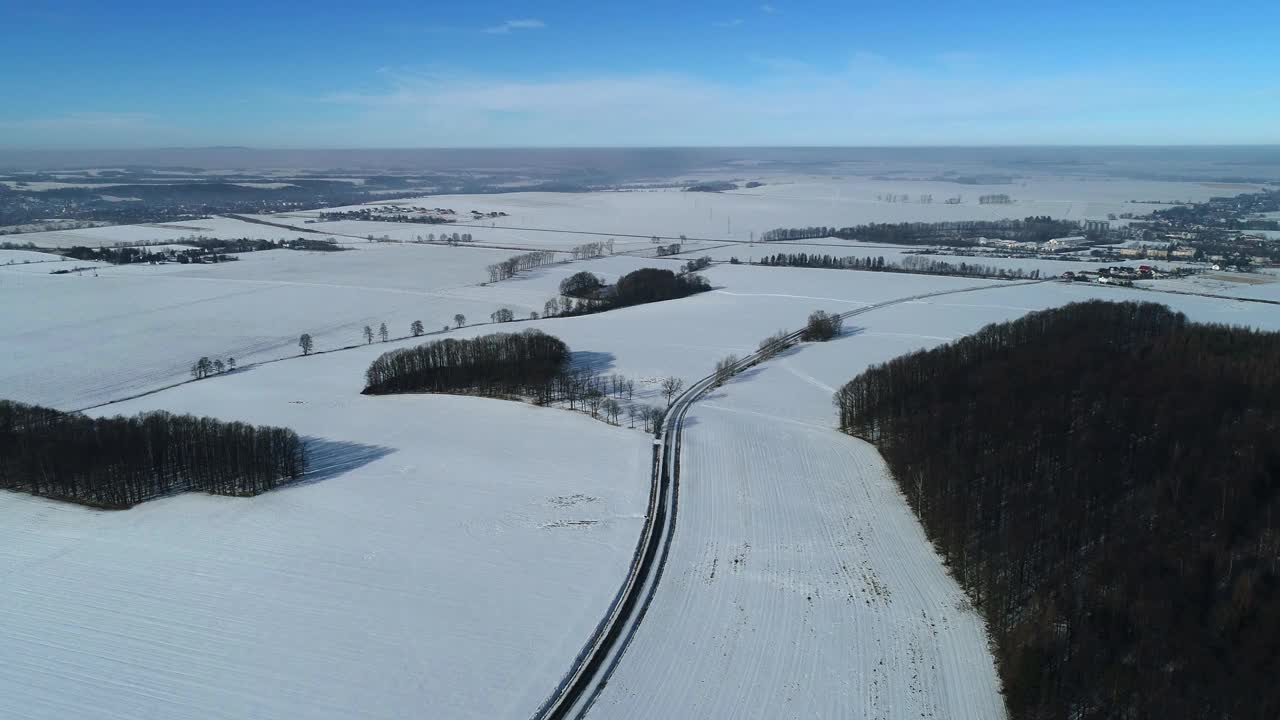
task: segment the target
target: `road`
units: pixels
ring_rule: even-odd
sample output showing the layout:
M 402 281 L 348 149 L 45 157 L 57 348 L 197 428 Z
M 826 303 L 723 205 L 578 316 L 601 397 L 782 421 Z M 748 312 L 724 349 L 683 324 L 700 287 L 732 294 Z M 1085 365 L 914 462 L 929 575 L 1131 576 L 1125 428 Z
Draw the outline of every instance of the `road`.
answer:
M 584 717 L 609 680 L 644 618 L 659 585 L 676 528 L 679 490 L 680 454 L 684 420 L 690 407 L 717 386 L 717 375 L 711 374 L 695 382 L 671 403 L 658 440 L 651 482 L 651 492 L 645 526 L 633 557 L 630 571 L 609 610 L 560 683 L 533 716 L 533 720 L 564 720 Z M 941 296 L 1039 283 L 1050 279 L 980 285 L 966 288 L 913 295 L 866 306 L 842 313 L 839 317 L 846 319 L 895 305 Z M 735 374 L 767 359 L 766 354 L 757 351 L 739 360 L 734 367 Z M 803 328 L 785 336 L 788 343 L 798 342 L 803 332 Z

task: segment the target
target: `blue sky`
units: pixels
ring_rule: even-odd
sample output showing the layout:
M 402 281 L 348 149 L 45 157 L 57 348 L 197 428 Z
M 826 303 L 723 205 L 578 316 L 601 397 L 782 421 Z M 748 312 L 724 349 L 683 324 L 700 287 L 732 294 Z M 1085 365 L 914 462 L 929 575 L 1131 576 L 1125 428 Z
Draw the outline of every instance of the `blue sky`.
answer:
M 1280 143 L 1280 56 L 1274 46 L 1280 2 L 1205 2 L 1123 3 L 953 2 L 470 2 L 287 2 L 228 0 L 218 3 L 0 1 L 0 146 L 43 148 L 245 145 L 263 147 L 398 147 L 766 145 L 1213 144 Z

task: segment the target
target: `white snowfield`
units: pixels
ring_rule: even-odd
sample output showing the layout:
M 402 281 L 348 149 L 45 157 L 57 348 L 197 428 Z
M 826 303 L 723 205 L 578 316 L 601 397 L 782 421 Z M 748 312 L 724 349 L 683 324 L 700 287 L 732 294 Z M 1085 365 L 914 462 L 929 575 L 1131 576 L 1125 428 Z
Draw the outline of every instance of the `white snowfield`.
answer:
M 646 435 L 577 414 L 510 402 L 446 396 L 365 397 L 357 394 L 370 351 L 309 357 L 208 380 L 109 408 L 113 414 L 161 409 L 290 426 L 309 438 L 313 481 L 248 499 L 188 494 L 153 502 L 122 512 L 102 512 L 13 493 L 0 493 L 0 717 L 42 720 L 129 718 L 502 718 L 527 716 L 554 687 L 610 604 L 627 571 L 647 500 L 651 447 Z
M 232 239 L 240 238 L 289 239 L 301 236 L 324 238 L 282 228 L 223 217 L 212 217 L 186 221 L 133 225 L 117 225 L 80 229 L 28 233 L 5 237 L 11 242 L 30 242 L 39 247 L 62 247 L 85 246 L 89 247 L 134 245 L 142 243 L 170 243 L 192 236 Z
M 802 176 L 761 176 L 765 186 L 722 193 L 684 192 L 680 190 L 580 193 L 523 192 L 494 195 L 446 195 L 388 201 L 379 204 L 454 208 L 461 215 L 471 210 L 507 212 L 507 217 L 482 219 L 473 225 L 593 231 L 606 233 L 744 239 L 776 227 L 820 225 L 839 226 L 872 222 L 933 221 L 1017 218 L 1041 214 L 1070 219 L 1107 219 L 1108 213 L 1146 213 L 1160 206 L 1128 201 L 1196 201 L 1223 194 L 1223 189 L 1195 183 L 1094 179 L 1027 178 L 1008 184 L 978 185 L 910 180 L 879 180 L 860 177 Z M 986 194 L 1009 194 L 1015 202 L 1009 205 L 979 205 L 978 196 Z M 911 202 L 885 202 L 881 198 L 889 194 L 907 194 Z M 944 199 L 961 195 L 963 204 L 947 205 Z M 923 193 L 934 196 L 931 204 L 917 202 Z
M 982 623 L 933 551 L 874 447 L 837 432 L 832 396 L 837 388 L 869 365 L 969 334 L 987 324 L 1089 296 L 1089 287 L 1047 283 L 980 290 L 896 305 L 851 318 L 842 337 L 826 344 L 804 344 L 735 378 L 692 408 L 684 435 L 678 519 L 670 557 L 654 601 L 635 638 L 591 712 L 599 718 L 697 717 L 702 718 L 856 717 L 879 718 L 1000 718 L 1005 714 Z M 1172 297 L 1168 303 L 1198 321 L 1240 323 L 1280 330 L 1280 314 L 1255 303 L 1226 303 L 1202 298 Z
M 513 254 L 511 250 L 355 243 L 343 253 L 261 252 L 223 265 L 107 267 L 79 275 L 50 276 L 46 264 L 0 266 L 0 396 L 74 409 L 182 382 L 197 356 L 236 357 L 242 370 L 92 410 L 103 415 L 160 409 L 292 427 L 308 438 L 313 461 L 311 481 L 246 500 L 187 494 L 112 513 L 0 492 L 0 718 L 528 718 L 557 685 L 610 605 L 628 570 L 647 504 L 652 453 L 648 436 L 569 412 L 499 401 L 431 395 L 361 397 L 364 370 L 378 354 L 441 335 L 297 357 L 297 335 L 309 331 L 322 352 L 360 343 L 362 326 L 385 322 L 397 338 L 419 318 L 432 333 L 461 311 L 472 324 L 505 306 L 521 317 L 542 309 L 563 278 L 582 269 L 613 279 L 637 267 L 676 267 L 683 261 L 625 256 L 554 265 L 489 285 L 485 266 Z M 636 379 L 636 400 L 661 405 L 658 381 L 671 374 L 692 382 L 727 354 L 745 355 L 776 330 L 797 328 L 814 309 L 842 311 L 939 290 L 984 289 L 886 307 L 849 319 L 843 338 L 796 349 L 746 372 L 692 408 L 686 428 L 677 524 L 669 563 L 649 612 L 591 717 L 776 717 L 1000 718 L 1004 711 L 981 624 L 929 546 L 872 447 L 834 431 L 833 390 L 869 365 L 1041 308 L 1091 298 L 1162 301 L 1198 320 L 1280 329 L 1275 305 L 1056 282 L 1014 286 L 990 280 L 722 264 L 705 271 L 715 290 L 694 297 L 594 315 L 449 330 L 448 338 L 538 328 L 566 340 L 577 363 Z M 650 193 L 484 195 L 429 203 L 487 211 L 506 208 L 534 228 L 709 234 L 732 205 L 736 237 L 742 211 L 763 226 L 856 222 L 906 211 L 851 185 L 805 200 L 817 190 L 798 181 L 737 195 Z M 1083 183 L 1043 188 L 1041 202 L 1094 203 L 1194 197 L 1198 185 L 1114 185 L 1110 195 Z M 103 242 L 173 240 L 192 231 L 102 228 Z M 599 237 L 510 230 L 535 247 L 561 248 Z M 407 226 L 413 232 L 466 231 L 460 226 Z M 1017 206 L 995 217 L 1049 212 Z M 822 203 L 838 211 L 813 218 Z
M 241 254 L 239 261 L 214 265 L 98 266 L 95 274 L 49 275 L 49 269 L 95 265 L 79 262 L 0 266 L 0 308 L 32 308 L 31 312 L 0 312 L 0 385 L 6 397 L 73 410 L 186 380 L 190 366 L 198 357 L 235 358 L 240 365 L 295 355 L 301 332 L 312 334 L 317 351 L 361 343 L 363 326 L 387 323 L 391 337 L 408 336 L 411 322 L 421 319 L 428 330 L 438 330 L 460 312 L 471 321 L 485 320 L 503 304 L 496 295 L 470 292 L 467 287 L 488 279 L 484 266 L 510 256 L 507 251 L 465 248 L 371 245 L 352 251 L 333 253 L 280 250 Z M 507 304 L 516 313 L 525 317 L 535 306 Z

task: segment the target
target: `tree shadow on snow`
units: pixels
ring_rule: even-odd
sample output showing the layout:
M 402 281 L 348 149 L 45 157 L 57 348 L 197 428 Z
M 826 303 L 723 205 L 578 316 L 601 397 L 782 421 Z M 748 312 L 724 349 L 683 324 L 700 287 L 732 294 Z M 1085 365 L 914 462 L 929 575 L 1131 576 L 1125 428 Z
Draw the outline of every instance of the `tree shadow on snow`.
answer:
M 589 370 L 599 373 L 603 373 L 614 368 L 615 354 L 607 352 L 583 351 L 571 351 L 569 361 L 569 366 L 576 370 L 582 369 Z
M 866 327 L 850 326 L 852 327 L 844 328 L 840 334 L 830 341 L 837 341 L 842 340 L 860 335 L 866 332 Z
M 394 452 L 393 448 L 307 436 L 303 438 L 308 469 L 300 479 L 290 484 L 290 486 L 306 485 L 331 479 L 373 462 Z

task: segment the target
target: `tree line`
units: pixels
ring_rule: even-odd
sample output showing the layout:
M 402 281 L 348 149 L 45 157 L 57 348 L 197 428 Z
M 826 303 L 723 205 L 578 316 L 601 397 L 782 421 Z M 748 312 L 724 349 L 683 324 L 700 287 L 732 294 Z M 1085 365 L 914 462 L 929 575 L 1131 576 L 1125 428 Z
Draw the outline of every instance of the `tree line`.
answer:
M 592 242 L 585 243 L 571 248 L 570 252 L 574 260 L 580 260 L 606 256 L 613 253 L 614 239 L 610 238 L 608 241 Z
M 1041 272 L 1037 269 L 1027 271 L 1019 268 L 1011 269 L 963 262 L 956 264 L 921 256 L 906 256 L 899 262 L 886 262 L 885 257 L 838 257 L 827 254 L 822 255 L 803 253 L 779 253 L 763 257 L 757 264 L 769 266 L 778 266 L 860 270 L 865 271 L 1008 279 L 1038 279 Z
M 498 333 L 467 339 L 445 339 L 385 353 L 374 361 L 366 372 L 366 386 L 363 393 L 373 395 L 420 392 L 527 398 L 541 405 L 563 404 L 572 410 L 579 410 L 616 425 L 625 411 L 634 426 L 639 419 L 647 431 L 657 431 L 664 413 L 661 409 L 634 403 L 635 382 L 618 374 L 602 375 L 591 369 L 569 367 L 569 348 L 562 340 L 531 328 L 520 333 Z M 670 377 L 662 386 L 669 403 L 684 383 Z
M 518 272 L 528 270 L 555 262 L 555 253 L 550 251 L 533 251 L 513 256 L 499 263 L 492 264 L 487 267 L 491 283 L 511 278 Z
M 102 508 L 123 509 L 154 498 L 186 491 L 200 491 L 219 495 L 252 496 L 299 478 L 305 470 L 304 446 L 295 431 L 156 411 L 129 417 L 95 418 L 12 401 L 0 401 L 0 487 Z
M 607 284 L 604 279 L 588 271 L 578 272 L 562 281 L 560 287 L 561 297 L 549 299 L 545 304 L 542 317 L 569 317 L 606 311 L 636 305 L 682 298 L 712 289 L 709 282 L 702 276 L 688 271 L 687 266 L 684 272 L 677 273 L 667 269 L 641 268 L 622 276 L 612 285 Z
M 844 227 L 815 226 L 796 228 L 778 228 L 761 233 L 761 241 L 768 242 L 824 238 L 834 238 L 880 244 L 923 245 L 945 244 L 967 246 L 976 245 L 978 238 L 994 238 L 1023 242 L 1044 242 L 1051 239 L 1079 234 L 1082 226 L 1078 221 L 1054 219 L 1048 216 L 1030 216 L 1020 220 L 1016 219 L 934 222 L 876 223 Z
M 410 392 L 462 392 L 486 395 L 522 395 L 541 387 L 556 375 L 563 372 L 569 357 L 568 345 L 557 338 L 533 329 L 518 333 L 498 333 L 467 339 L 442 339 L 414 347 L 390 351 L 375 359 L 366 373 L 365 395 Z
M 1157 718 L 1280 718 L 1280 448 L 1280 334 L 1196 324 L 1158 304 L 1093 301 L 1030 314 L 935 349 L 917 352 L 868 369 L 835 394 L 842 430 L 875 443 L 950 570 L 985 618 L 996 645 L 998 666 L 1012 719 Z

